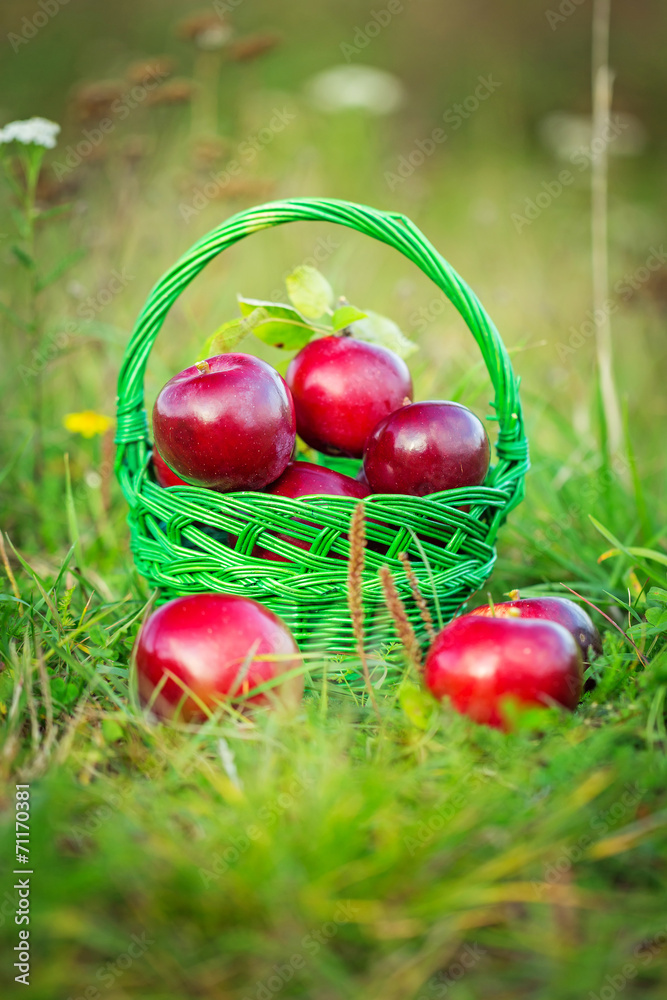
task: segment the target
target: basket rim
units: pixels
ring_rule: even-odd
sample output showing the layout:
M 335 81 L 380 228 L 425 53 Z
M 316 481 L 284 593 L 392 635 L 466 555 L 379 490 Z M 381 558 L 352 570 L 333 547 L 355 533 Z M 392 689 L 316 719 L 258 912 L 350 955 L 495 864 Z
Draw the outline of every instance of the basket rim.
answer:
M 146 482 L 145 470 L 152 451 L 144 395 L 144 377 L 149 356 L 168 313 L 178 297 L 207 264 L 226 249 L 253 233 L 294 221 L 314 221 L 346 226 L 392 247 L 417 266 L 444 294 L 459 312 L 477 343 L 494 389 L 493 420 L 498 422 L 498 436 L 493 444 L 497 460 L 483 486 L 502 489 L 508 497 L 503 509 L 497 511 L 489 526 L 489 542 L 494 539 L 499 526 L 509 511 L 523 499 L 525 475 L 529 466 L 528 447 L 519 395 L 519 379 L 515 376 L 509 355 L 498 330 L 472 289 L 407 216 L 343 200 L 323 198 L 295 198 L 261 204 L 238 212 L 199 239 L 154 285 L 138 317 L 125 351 L 118 379 L 116 445 L 116 473 L 127 502 L 133 507 Z

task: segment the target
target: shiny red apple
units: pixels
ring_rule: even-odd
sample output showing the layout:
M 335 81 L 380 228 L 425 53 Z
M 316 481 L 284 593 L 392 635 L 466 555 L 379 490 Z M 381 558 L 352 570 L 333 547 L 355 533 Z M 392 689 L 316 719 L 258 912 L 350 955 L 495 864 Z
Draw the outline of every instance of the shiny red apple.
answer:
M 523 704 L 544 707 L 555 703 L 573 711 L 581 696 L 583 667 L 580 649 L 570 633 L 562 625 L 549 621 L 467 615 L 456 619 L 443 629 L 433 642 L 425 663 L 425 683 L 438 700 L 448 697 L 454 709 L 478 722 L 499 728 L 508 728 L 508 720 L 503 708 L 504 699 L 511 699 Z
M 469 613 L 477 616 L 544 620 L 558 623 L 569 631 L 581 649 L 584 665 L 588 665 L 596 656 L 602 654 L 602 645 L 600 635 L 589 615 L 579 606 L 569 599 L 550 597 L 520 599 L 478 607 Z
M 268 704 L 277 699 L 286 704 L 296 703 L 302 695 L 303 677 L 297 676 L 253 697 L 253 689 L 300 665 L 297 646 L 287 626 L 272 612 L 257 602 L 240 596 L 214 593 L 201 593 L 174 599 L 158 608 L 142 626 L 135 647 L 139 692 L 142 703 L 148 703 L 161 681 L 167 677 L 152 705 L 153 711 L 166 719 L 174 716 L 180 703 L 180 718 L 186 721 L 204 719 L 205 715 L 192 694 L 209 709 L 214 711 L 220 701 L 243 696 L 245 701 Z
M 157 397 L 153 412 L 153 429 L 156 447 L 171 470 L 190 483 L 223 491 L 261 489 L 281 475 L 290 460 L 295 442 L 295 414 L 290 392 L 281 376 L 267 363 L 250 355 L 230 353 L 212 358 L 186 369 L 167 382 Z
M 178 476 L 166 463 L 156 448 L 153 448 L 152 461 L 156 480 L 159 485 L 164 488 L 177 485 L 190 485 Z
M 488 437 L 481 421 L 466 406 L 450 401 L 426 401 L 406 405 L 387 416 L 373 430 L 366 444 L 363 468 L 372 492 L 424 496 L 432 493 L 482 484 L 488 472 L 490 453 Z
M 265 493 L 297 499 L 317 495 L 343 496 L 361 499 L 369 495 L 370 489 L 350 477 L 313 463 L 299 461 L 291 463 L 279 479 L 266 488 Z M 256 546 L 253 555 L 275 561 L 288 561 L 288 559 L 263 547 Z M 300 549 L 309 550 L 312 544 L 308 541 L 280 533 L 280 538 L 288 541 Z M 300 523 L 314 524 L 299 518 Z
M 333 335 L 312 340 L 292 359 L 285 377 L 293 395 L 296 412 L 298 434 L 311 447 L 328 454 L 361 457 L 368 436 L 379 421 L 412 397 L 413 391 L 411 376 L 405 362 L 391 350 L 343 335 Z

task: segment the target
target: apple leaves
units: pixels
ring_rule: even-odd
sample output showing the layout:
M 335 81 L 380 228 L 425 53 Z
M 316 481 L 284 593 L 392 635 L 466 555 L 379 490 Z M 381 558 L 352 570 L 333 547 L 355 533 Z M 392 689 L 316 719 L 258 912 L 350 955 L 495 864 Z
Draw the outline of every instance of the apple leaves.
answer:
M 238 297 L 238 302 L 241 313 L 252 325 L 252 332 L 260 339 L 272 346 L 288 350 L 299 350 L 312 339 L 314 331 L 299 312 L 291 306 Z
M 206 341 L 201 359 L 232 350 L 250 333 L 271 346 L 289 351 L 299 351 L 314 337 L 345 333 L 364 341 L 388 348 L 403 358 L 407 358 L 418 349 L 391 319 L 370 311 L 365 312 L 350 304 L 342 296 L 334 307 L 335 297 L 330 283 L 315 267 L 300 265 L 286 277 L 287 293 L 292 305 L 237 296 L 241 317 L 225 323 Z
M 333 312 L 332 319 L 332 330 L 336 332 L 347 327 L 352 323 L 356 321 L 365 319 L 367 315 L 353 306 L 347 305 L 342 305 Z
M 395 353 L 404 360 L 418 350 L 418 345 L 408 339 L 393 320 L 373 312 L 368 311 L 365 317 L 356 319 L 351 328 L 352 334 L 358 339 L 387 348 Z
M 253 330 L 255 323 L 252 317 L 248 316 L 225 322 L 204 343 L 201 354 L 197 360 L 202 360 L 231 351 Z
M 286 277 L 287 292 L 291 301 L 299 312 L 308 319 L 318 319 L 326 313 L 331 313 L 334 300 L 334 292 L 326 278 L 315 268 L 302 264 Z

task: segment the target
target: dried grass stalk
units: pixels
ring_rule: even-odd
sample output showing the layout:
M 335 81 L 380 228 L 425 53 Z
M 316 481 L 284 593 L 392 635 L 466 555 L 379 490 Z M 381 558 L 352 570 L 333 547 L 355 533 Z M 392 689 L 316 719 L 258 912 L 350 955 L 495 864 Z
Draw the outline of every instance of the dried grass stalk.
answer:
M 23 610 L 20 600 L 20 592 L 14 575 L 7 555 L 2 532 L 0 530 L 0 556 L 14 596 L 18 602 L 18 616 L 22 618 Z
M 368 693 L 374 709 L 379 718 L 379 711 L 372 686 L 364 644 L 364 619 L 362 579 L 365 562 L 365 515 L 363 503 L 358 503 L 355 508 L 351 519 L 350 530 L 350 553 L 348 567 L 348 579 L 347 596 L 357 651 L 360 659 Z
M 430 640 L 433 641 L 436 636 L 433 619 L 425 599 L 420 589 L 418 580 L 406 553 L 402 552 L 398 554 L 409 582 L 414 600 L 420 612 L 420 614 Z
M 403 603 L 396 587 L 394 579 L 388 566 L 384 564 L 379 571 L 379 575 L 387 607 L 394 623 L 396 633 L 409 658 L 417 667 L 421 667 L 422 659 L 420 646 L 413 628 L 409 620 Z

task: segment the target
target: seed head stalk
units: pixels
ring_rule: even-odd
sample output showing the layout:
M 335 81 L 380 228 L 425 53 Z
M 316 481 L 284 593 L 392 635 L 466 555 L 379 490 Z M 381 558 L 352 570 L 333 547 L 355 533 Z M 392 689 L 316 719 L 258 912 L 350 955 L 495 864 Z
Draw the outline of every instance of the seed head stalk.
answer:
M 363 503 L 359 503 L 355 508 L 351 519 L 350 532 L 350 553 L 348 567 L 348 602 L 356 645 L 369 697 L 379 722 L 381 721 L 380 714 L 371 681 L 364 644 L 364 615 L 362 582 L 365 559 L 365 516 Z

